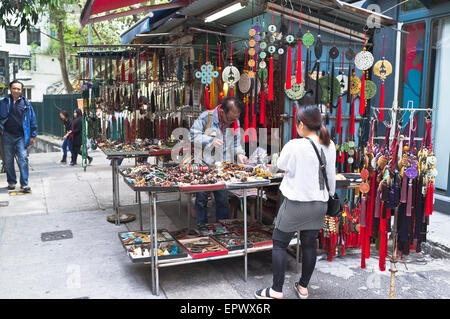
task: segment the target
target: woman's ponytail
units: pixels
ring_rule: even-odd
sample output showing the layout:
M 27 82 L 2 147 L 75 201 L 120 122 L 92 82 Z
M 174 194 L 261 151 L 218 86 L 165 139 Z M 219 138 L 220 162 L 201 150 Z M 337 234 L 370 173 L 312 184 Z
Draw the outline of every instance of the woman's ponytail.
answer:
M 322 124 L 320 128 L 320 130 L 319 137 L 322 144 L 328 147 L 330 145 L 330 141 L 331 139 L 330 134 L 328 130 L 325 125 Z

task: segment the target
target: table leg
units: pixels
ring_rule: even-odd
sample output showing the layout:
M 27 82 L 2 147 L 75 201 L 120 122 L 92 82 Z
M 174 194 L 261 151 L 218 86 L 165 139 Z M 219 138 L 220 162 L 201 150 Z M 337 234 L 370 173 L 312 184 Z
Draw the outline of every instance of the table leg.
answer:
M 188 193 L 188 199 L 187 208 L 188 228 L 188 234 L 191 230 L 191 206 L 192 194 L 190 193 Z
M 137 192 L 136 193 L 138 199 L 139 207 L 140 229 L 142 232 L 143 228 L 143 222 L 142 211 L 141 198 L 141 194 L 139 191 Z
M 244 257 L 245 271 L 244 278 L 245 282 L 247 282 L 248 276 L 248 266 L 247 261 L 248 263 L 247 248 L 247 193 L 245 187 L 243 190 L 244 210 L 244 250 L 245 252 Z
M 118 186 L 117 166 L 117 159 L 113 157 L 112 162 L 112 172 L 113 192 L 113 209 L 116 215 L 115 222 L 116 225 L 120 225 L 120 215 L 118 199 L 118 190 L 119 184 Z
M 149 200 L 150 220 L 150 242 L 151 254 L 150 252 L 151 260 L 151 272 L 152 288 L 152 292 L 155 296 L 156 291 L 155 286 L 155 281 L 154 272 L 155 262 L 154 258 L 156 249 L 154 247 L 154 243 L 153 222 L 153 197 L 151 192 L 149 192 Z
M 157 199 L 156 194 L 153 194 L 153 215 L 154 220 L 153 224 L 154 230 L 154 238 L 155 252 L 154 256 L 155 264 L 154 268 L 155 274 L 156 296 L 157 294 L 159 297 L 159 279 L 158 260 L 158 256 L 157 252 L 158 248 L 157 241 L 157 210 L 156 203 Z

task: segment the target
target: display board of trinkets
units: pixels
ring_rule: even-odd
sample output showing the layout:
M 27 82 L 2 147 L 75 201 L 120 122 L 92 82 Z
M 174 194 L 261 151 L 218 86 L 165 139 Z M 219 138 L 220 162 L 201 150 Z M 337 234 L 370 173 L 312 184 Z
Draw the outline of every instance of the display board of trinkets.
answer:
M 145 139 L 137 143 L 127 143 L 116 141 L 108 141 L 110 140 L 102 141 L 98 141 L 97 146 L 105 153 L 110 155 L 126 153 L 141 153 L 141 152 L 146 154 L 151 152 L 164 151 L 170 151 L 172 148 L 164 143 L 166 142 L 156 139 Z
M 245 249 L 245 245 L 243 236 L 235 232 L 229 232 L 227 233 L 213 235 L 213 238 L 221 244 L 230 251 Z M 253 244 L 247 240 L 247 248 L 252 248 Z
M 244 219 L 224 219 L 218 221 L 227 228 L 229 232 L 237 232 L 239 233 L 244 231 Z M 263 225 L 257 221 L 253 222 L 249 221 L 247 221 L 247 230 L 252 230 L 259 229 L 265 225 Z
M 247 240 L 251 242 L 253 245 L 253 247 L 259 247 L 268 246 L 273 244 L 272 238 L 269 234 L 264 232 L 260 230 L 249 230 L 247 233 Z
M 158 242 L 158 247 L 157 254 L 159 260 L 173 259 L 180 258 L 184 258 L 188 257 L 188 254 L 184 247 L 179 243 L 175 241 L 164 241 L 162 242 Z M 126 245 L 125 247 L 130 257 L 133 262 L 151 262 L 151 257 L 150 253 L 151 249 L 151 244 L 143 244 L 141 245 Z
M 151 238 L 150 235 L 150 231 L 140 231 L 136 232 L 123 232 L 119 233 L 119 238 L 120 238 L 123 245 L 138 244 L 143 244 L 150 243 Z M 173 241 L 175 240 L 169 232 L 165 229 L 161 229 L 157 230 L 157 242 Z
M 227 233 L 228 231 L 228 229 L 223 225 L 219 223 L 209 223 L 205 224 L 202 224 L 198 225 L 198 231 L 202 236 L 206 236 L 220 234 Z
M 228 250 L 219 243 L 210 237 L 201 237 L 197 238 L 179 240 L 179 241 L 194 259 L 222 255 L 228 254 Z

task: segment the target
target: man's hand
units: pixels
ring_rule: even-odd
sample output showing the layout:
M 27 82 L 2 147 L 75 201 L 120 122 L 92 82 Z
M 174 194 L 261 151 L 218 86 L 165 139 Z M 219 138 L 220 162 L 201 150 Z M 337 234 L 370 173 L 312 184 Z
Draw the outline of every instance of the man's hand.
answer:
M 3 135 L 3 131 L 1 129 L 0 131 L 0 135 Z
M 35 141 L 35 137 L 31 137 L 30 140 L 30 144 L 29 145 L 30 147 L 33 146 L 33 145 Z
M 216 147 L 220 147 L 223 146 L 224 143 L 223 140 L 216 138 L 214 138 L 212 142 L 212 145 Z
M 243 154 L 238 154 L 237 157 L 238 163 L 245 164 L 247 163 L 248 159 L 248 157 L 247 157 Z

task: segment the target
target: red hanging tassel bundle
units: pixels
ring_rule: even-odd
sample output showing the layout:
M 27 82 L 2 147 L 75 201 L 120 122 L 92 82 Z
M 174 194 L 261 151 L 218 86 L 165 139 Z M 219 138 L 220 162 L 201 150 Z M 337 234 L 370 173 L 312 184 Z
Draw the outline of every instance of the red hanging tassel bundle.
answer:
M 336 123 L 337 131 L 336 129 L 337 134 L 342 134 L 342 127 L 341 123 L 342 115 L 342 96 L 340 96 L 339 99 L 337 115 Z
M 208 87 L 206 84 L 205 89 L 205 106 L 206 110 L 209 110 L 210 108 L 210 99 Z
M 297 51 L 297 63 L 296 78 L 296 82 L 297 84 L 301 84 L 302 82 L 302 71 L 301 64 L 302 66 L 301 55 L 301 41 L 299 41 L 299 43 Z
M 236 134 L 239 127 L 238 122 L 236 119 L 235 122 L 233 124 L 233 130 L 234 134 Z
M 229 90 L 229 96 L 232 97 L 234 96 L 233 90 L 231 87 Z
M 425 208 L 425 216 L 429 216 L 432 215 L 433 211 L 434 191 L 434 182 L 428 182 L 427 189 L 426 201 Z
M 365 111 L 365 72 L 363 71 L 361 83 L 360 101 L 359 109 L 359 113 L 360 115 L 364 115 Z
M 129 61 L 128 78 L 128 82 L 129 84 L 133 84 L 133 70 L 134 70 L 132 66 L 132 56 L 130 53 Z
M 379 267 L 380 271 L 385 271 L 385 252 L 384 252 L 386 244 L 385 242 L 386 240 L 386 219 L 381 216 L 380 219 L 380 234 L 379 263 Z M 381 205 L 381 213 L 383 210 L 384 202 L 382 202 Z
M 291 46 L 289 46 L 288 49 L 287 63 L 286 80 L 286 89 L 290 89 L 292 88 L 291 81 L 291 72 L 292 74 L 291 67 Z
M 251 138 L 252 142 L 256 142 L 257 138 L 256 129 L 256 120 L 255 107 L 255 103 L 253 100 L 252 105 L 252 125 L 251 123 L 252 130 L 252 134 Z
M 383 79 L 381 85 L 380 100 L 380 104 L 379 117 L 379 121 L 383 121 L 384 117 L 384 110 L 383 112 L 384 104 L 384 81 Z
M 247 95 L 246 104 L 246 113 L 244 121 L 244 134 L 245 142 L 248 143 L 249 141 L 248 128 L 249 130 L 249 112 L 248 101 L 248 97 Z
M 122 56 L 121 67 L 121 82 L 124 83 L 125 81 L 125 66 L 124 59 Z
M 268 86 L 269 84 L 268 93 L 268 99 L 269 101 L 273 101 L 273 58 L 271 55 L 270 59 L 269 68 L 269 81 Z
M 355 135 L 355 98 L 353 95 L 351 110 L 350 127 L 350 135 Z
M 262 124 L 263 127 L 266 127 L 266 98 L 264 89 L 264 85 L 262 85 L 262 87 L 260 99 L 260 119 L 259 123 Z

